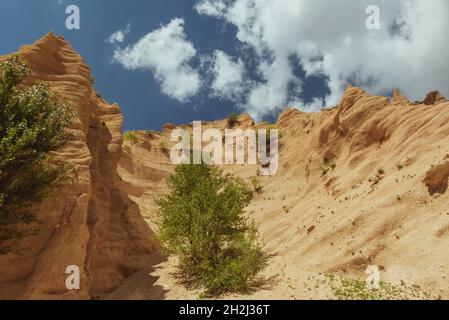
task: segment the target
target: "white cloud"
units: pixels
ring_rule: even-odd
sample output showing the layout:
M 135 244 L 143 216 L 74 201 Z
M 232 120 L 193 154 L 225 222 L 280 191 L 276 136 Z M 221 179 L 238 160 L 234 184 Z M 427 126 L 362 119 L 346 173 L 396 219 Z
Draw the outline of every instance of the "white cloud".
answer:
M 123 43 L 127 34 L 130 32 L 131 28 L 131 24 L 128 23 L 125 28 L 126 29 L 119 30 L 110 35 L 110 36 L 107 41 L 108 43 L 113 44 L 119 43 Z
M 338 102 L 346 84 L 350 81 L 375 93 L 383 93 L 397 87 L 412 99 L 420 99 L 429 91 L 437 89 L 449 97 L 449 42 L 445 40 L 449 31 L 449 0 L 422 1 L 418 0 L 379 0 L 375 2 L 381 9 L 381 30 L 369 31 L 365 26 L 366 15 L 365 8 L 374 3 L 370 0 L 341 0 L 337 1 L 319 0 L 312 1 L 304 0 L 200 0 L 195 7 L 198 13 L 211 16 L 233 25 L 237 28 L 236 38 L 245 46 L 254 50 L 261 80 L 249 91 L 246 100 L 246 108 L 256 117 L 272 110 L 277 107 L 294 104 L 303 109 L 317 109 L 322 106 L 319 99 L 314 99 L 312 103 L 306 105 L 298 98 L 302 91 L 301 82 L 294 73 L 291 61 L 292 57 L 305 71 L 307 76 L 324 75 L 331 93 L 325 97 L 324 104 L 329 106 Z M 297 96 L 292 98 L 289 89 L 292 84 L 296 86 Z
M 212 70 L 213 76 L 213 81 L 211 86 L 213 94 L 214 95 L 222 99 L 227 99 L 235 101 L 241 100 L 241 95 L 244 93 L 245 87 L 244 81 L 245 67 L 241 59 L 235 60 L 222 51 L 216 50 L 213 56 L 213 66 Z
M 123 49 L 117 47 L 114 51 L 113 60 L 122 64 L 125 68 L 130 70 L 143 69 L 148 69 L 152 71 L 155 77 L 160 83 L 162 92 L 167 95 L 182 102 L 186 101 L 197 93 L 201 86 L 200 74 L 188 64 L 196 56 L 197 52 L 192 43 L 188 41 L 184 31 L 184 20 L 179 18 L 174 18 L 170 23 L 155 30 L 149 33 L 143 37 L 134 44 Z
M 225 2 L 226 1 L 199 1 L 195 6 L 195 8 L 199 14 L 209 15 L 210 16 L 221 17 L 225 15 L 227 10 L 227 6 Z

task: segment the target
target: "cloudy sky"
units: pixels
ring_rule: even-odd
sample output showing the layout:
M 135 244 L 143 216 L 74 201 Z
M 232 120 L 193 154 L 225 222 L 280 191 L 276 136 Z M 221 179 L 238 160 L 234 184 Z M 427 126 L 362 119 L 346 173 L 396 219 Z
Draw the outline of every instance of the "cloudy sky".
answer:
M 125 129 L 159 129 L 166 122 L 184 123 L 194 120 L 209 120 L 226 116 L 232 111 L 246 111 L 258 119 L 274 119 L 281 108 L 288 106 L 310 111 L 337 104 L 347 83 L 359 86 L 373 93 L 389 95 L 393 88 L 399 88 L 412 100 L 422 99 L 427 92 L 437 89 L 449 97 L 449 43 L 446 39 L 449 32 L 449 1 L 445 0 L 314 0 L 181 0 L 124 1 L 78 0 L 0 0 L 0 55 L 17 50 L 21 44 L 33 42 L 50 30 L 65 36 L 84 57 L 93 70 L 96 80 L 96 88 L 109 102 L 119 102 L 126 116 Z M 81 30 L 68 31 L 65 27 L 65 7 L 70 4 L 78 5 L 81 11 Z M 367 9 L 371 4 L 380 8 L 380 28 L 371 30 L 366 27 Z

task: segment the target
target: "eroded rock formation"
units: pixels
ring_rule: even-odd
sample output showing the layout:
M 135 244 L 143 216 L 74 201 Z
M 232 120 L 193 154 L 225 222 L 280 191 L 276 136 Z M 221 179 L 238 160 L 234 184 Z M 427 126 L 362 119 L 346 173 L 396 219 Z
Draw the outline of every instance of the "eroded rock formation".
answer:
M 122 183 L 117 173 L 117 165 L 121 156 L 122 135 L 121 130 L 123 119 L 119 106 L 106 103 L 92 88 L 90 69 L 65 40 L 50 33 L 33 45 L 22 47 L 19 52 L 21 58 L 29 63 L 32 72 L 27 81 L 28 85 L 36 80 L 48 81 L 58 100 L 76 107 L 79 115 L 68 130 L 72 138 L 65 147 L 55 155 L 56 159 L 65 161 L 73 165 L 69 182 L 38 206 L 39 232 L 15 243 L 11 253 L 0 256 L 0 298 L 66 298 L 83 299 L 99 297 L 117 287 L 123 279 L 143 267 L 148 261 L 148 256 L 156 249 L 151 231 L 144 222 L 138 208 L 123 191 Z M 65 285 L 66 269 L 70 265 L 77 265 L 81 272 L 81 291 L 68 291 Z

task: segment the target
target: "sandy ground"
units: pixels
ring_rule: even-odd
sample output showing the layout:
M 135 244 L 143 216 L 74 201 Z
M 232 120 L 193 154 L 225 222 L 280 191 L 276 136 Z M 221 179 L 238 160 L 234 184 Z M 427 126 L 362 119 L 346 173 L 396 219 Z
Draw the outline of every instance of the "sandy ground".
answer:
M 264 191 L 255 197 L 246 211 L 258 224 L 261 240 L 273 257 L 263 275 L 270 285 L 248 295 L 229 296 L 230 298 L 257 299 L 309 299 L 332 298 L 329 287 L 324 285 L 315 289 L 315 278 L 323 274 L 333 274 L 364 281 L 366 268 L 371 264 L 380 267 L 382 281 L 394 284 L 402 282 L 417 286 L 436 297 L 449 298 L 449 252 L 449 217 L 447 183 L 449 172 L 449 104 L 445 102 L 430 106 L 420 105 L 411 106 L 400 99 L 398 104 L 383 97 L 374 97 L 357 88 L 349 87 L 339 107 L 311 115 L 293 110 L 285 110 L 277 123 L 281 136 L 279 173 L 271 177 L 256 177 Z M 152 200 L 156 192 L 163 192 L 165 187 L 164 179 L 172 170 L 167 156 L 158 146 L 168 141 L 169 129 L 150 138 L 144 133 L 139 133 L 142 143 L 133 146 L 125 164 L 122 160 L 119 170 L 121 176 L 129 185 L 130 193 L 136 191 L 132 198 L 139 206 L 151 228 L 157 233 L 155 222 L 157 214 Z M 184 289 L 176 280 L 176 261 L 172 258 L 167 260 L 156 257 L 151 267 L 131 277 L 107 298 L 144 299 L 175 299 L 198 298 L 201 291 Z M 249 180 L 257 174 L 257 166 L 224 166 L 225 171 Z M 243 128 L 252 127 L 252 122 L 248 116 L 242 116 L 239 126 Z M 226 121 L 218 121 L 204 126 L 226 128 Z M 150 179 L 156 174 L 161 180 Z

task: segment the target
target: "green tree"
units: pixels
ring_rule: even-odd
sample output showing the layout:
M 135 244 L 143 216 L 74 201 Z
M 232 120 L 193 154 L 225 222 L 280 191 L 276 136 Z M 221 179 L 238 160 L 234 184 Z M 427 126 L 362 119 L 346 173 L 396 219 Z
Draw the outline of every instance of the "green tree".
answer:
M 243 216 L 244 210 L 251 198 L 251 193 L 242 180 L 229 176 L 225 176 L 217 167 L 204 164 L 194 165 L 184 164 L 176 167 L 175 173 L 168 179 L 169 193 L 160 197 L 157 201 L 160 215 L 160 236 L 170 253 L 176 254 L 180 260 L 180 270 L 185 280 L 204 287 L 207 294 L 216 295 L 233 291 L 243 291 L 249 289 L 257 273 L 265 267 L 266 257 L 257 241 L 257 231 L 254 223 Z
M 17 55 L 13 55 L 0 63 L 0 225 L 11 224 L 26 221 L 30 217 L 29 206 L 43 198 L 60 179 L 67 169 L 67 165 L 54 163 L 51 152 L 60 148 L 65 142 L 67 137 L 63 129 L 71 123 L 74 115 L 73 109 L 57 103 L 47 83 L 39 82 L 30 87 L 24 88 L 21 84 L 29 74 L 30 70 L 26 63 L 21 61 Z

